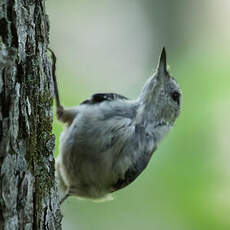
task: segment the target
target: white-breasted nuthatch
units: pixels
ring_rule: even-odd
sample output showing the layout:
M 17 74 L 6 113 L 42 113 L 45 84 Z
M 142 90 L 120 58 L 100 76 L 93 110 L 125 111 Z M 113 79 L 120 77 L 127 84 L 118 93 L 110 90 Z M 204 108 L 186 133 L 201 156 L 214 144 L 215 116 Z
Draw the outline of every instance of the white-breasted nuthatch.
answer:
M 173 125 L 180 112 L 182 95 L 179 87 L 175 80 L 167 70 L 166 53 L 165 48 L 163 48 L 155 74 L 147 80 L 137 100 L 129 100 L 125 97 L 118 94 L 112 93 L 95 94 L 89 99 L 83 102 L 78 106 L 66 109 L 60 104 L 55 73 L 56 67 L 56 57 L 52 51 L 53 66 L 52 68 L 54 83 L 57 108 L 57 117 L 59 121 L 67 124 L 66 129 L 62 132 L 60 140 L 60 152 L 56 160 L 56 177 L 65 196 L 63 200 L 70 195 L 97 200 L 98 199 L 104 199 L 110 194 L 117 190 L 121 189 L 133 182 L 137 177 L 146 167 L 152 155 L 161 139 L 170 129 Z

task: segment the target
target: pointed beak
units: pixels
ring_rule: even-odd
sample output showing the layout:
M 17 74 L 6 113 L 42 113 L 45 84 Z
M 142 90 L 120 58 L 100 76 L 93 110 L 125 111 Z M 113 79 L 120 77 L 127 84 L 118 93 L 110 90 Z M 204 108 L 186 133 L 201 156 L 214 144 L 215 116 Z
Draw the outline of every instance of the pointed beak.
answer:
M 167 60 L 166 51 L 165 47 L 163 47 L 159 60 L 158 65 L 157 71 L 158 69 L 158 71 L 163 73 L 164 71 L 164 73 L 167 72 Z

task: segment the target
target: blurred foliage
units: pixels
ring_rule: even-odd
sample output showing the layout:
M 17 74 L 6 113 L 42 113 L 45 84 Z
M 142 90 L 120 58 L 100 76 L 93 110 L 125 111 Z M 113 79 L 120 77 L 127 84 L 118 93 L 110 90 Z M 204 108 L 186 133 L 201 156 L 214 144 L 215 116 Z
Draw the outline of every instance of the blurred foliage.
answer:
M 227 42 L 230 37 L 230 32 L 226 29 L 229 25 L 230 5 L 228 1 L 178 1 L 133 1 L 98 1 L 94 3 L 87 1 L 73 1 L 69 0 L 65 2 L 51 0 L 47 2 L 51 25 L 51 45 L 56 51 L 58 58 L 58 80 L 61 98 L 65 106 L 75 106 L 95 92 L 106 92 L 110 91 L 122 93 L 131 98 L 137 97 L 141 87 L 152 71 L 162 45 L 166 45 L 168 52 L 168 60 L 171 67 L 170 71 L 175 77 L 183 90 L 183 106 L 181 114 L 169 135 L 165 138 L 152 158 L 150 164 L 141 176 L 132 184 L 126 188 L 114 194 L 115 199 L 111 202 L 97 203 L 70 198 L 64 203 L 62 208 L 64 229 L 101 230 L 130 229 L 134 230 L 145 229 L 176 230 L 230 230 L 230 221 L 229 217 L 230 209 L 230 158 L 229 154 L 230 144 L 229 140 L 230 132 L 230 73 L 229 69 L 230 49 Z M 56 136 L 56 155 L 58 152 L 58 140 L 63 126 L 54 119 L 54 132 Z M 122 35 L 110 36 L 114 31 Z

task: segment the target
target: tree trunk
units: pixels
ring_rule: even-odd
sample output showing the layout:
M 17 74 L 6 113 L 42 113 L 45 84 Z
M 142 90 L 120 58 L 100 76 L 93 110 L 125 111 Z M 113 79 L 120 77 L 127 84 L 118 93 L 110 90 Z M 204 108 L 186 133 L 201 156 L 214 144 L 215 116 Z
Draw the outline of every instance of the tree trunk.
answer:
M 61 217 L 58 193 L 55 183 L 54 172 L 54 159 L 53 154 L 55 137 L 52 133 L 52 113 L 53 91 L 53 84 L 51 76 L 51 65 L 47 53 L 49 29 L 48 20 L 45 10 L 45 0 L 0 0 L 0 230 L 31 229 L 61 229 Z

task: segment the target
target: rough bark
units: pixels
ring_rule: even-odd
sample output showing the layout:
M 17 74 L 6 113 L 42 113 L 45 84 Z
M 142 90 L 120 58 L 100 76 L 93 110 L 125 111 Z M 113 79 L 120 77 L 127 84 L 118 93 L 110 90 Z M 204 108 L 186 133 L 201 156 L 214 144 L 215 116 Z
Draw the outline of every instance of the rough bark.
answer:
M 0 230 L 29 229 L 61 229 L 61 214 L 58 199 L 59 199 L 54 177 L 54 159 L 53 155 L 54 145 L 54 136 L 52 133 L 52 117 L 53 85 L 51 75 L 51 65 L 47 53 L 49 29 L 47 16 L 45 12 L 45 2 L 42 0 L 0 0 Z

